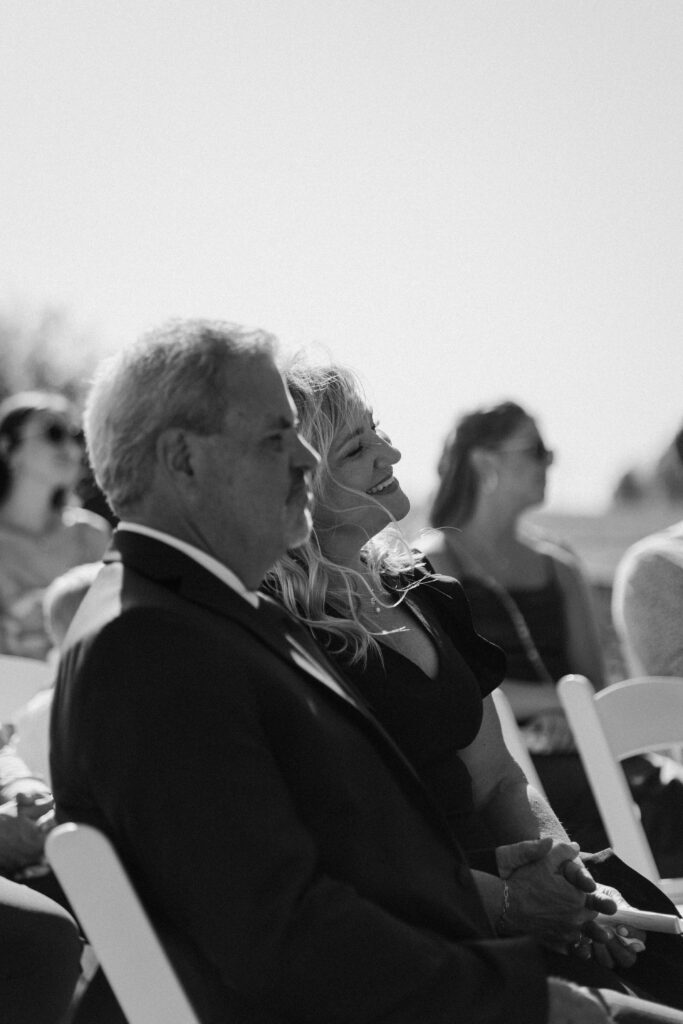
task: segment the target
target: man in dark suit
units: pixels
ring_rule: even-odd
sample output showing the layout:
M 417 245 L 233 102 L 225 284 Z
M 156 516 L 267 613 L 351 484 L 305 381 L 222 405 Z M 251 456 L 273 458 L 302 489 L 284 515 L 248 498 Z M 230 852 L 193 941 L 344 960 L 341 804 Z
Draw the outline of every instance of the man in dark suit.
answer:
M 111 836 L 159 929 L 202 1021 L 253 1024 L 320 1022 L 327 1024 L 485 1024 L 604 1024 L 609 1015 L 597 994 L 545 976 L 540 951 L 529 937 L 498 939 L 484 911 L 463 856 L 408 763 L 301 630 L 282 610 L 255 591 L 276 556 L 305 539 L 310 529 L 308 478 L 318 458 L 298 435 L 294 408 L 274 363 L 269 336 L 221 323 L 191 321 L 169 324 L 105 364 L 95 383 L 86 408 L 86 434 L 96 478 L 121 521 L 107 563 L 78 611 L 63 649 L 52 720 L 52 773 L 59 818 L 91 822 Z

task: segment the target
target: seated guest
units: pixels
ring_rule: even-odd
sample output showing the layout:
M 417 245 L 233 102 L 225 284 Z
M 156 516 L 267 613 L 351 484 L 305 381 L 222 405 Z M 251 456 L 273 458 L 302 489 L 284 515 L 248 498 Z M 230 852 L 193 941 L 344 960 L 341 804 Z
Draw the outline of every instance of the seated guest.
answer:
M 409 763 L 294 619 L 257 591 L 269 566 L 288 549 L 305 541 L 311 529 L 309 479 L 318 457 L 299 435 L 294 408 L 273 359 L 271 339 L 263 333 L 211 321 L 179 321 L 153 332 L 103 365 L 90 394 L 85 416 L 89 454 L 99 483 L 120 522 L 106 563 L 77 612 L 60 659 L 51 730 L 51 761 L 59 818 L 90 822 L 109 834 L 156 923 L 202 1021 L 435 1024 L 466 1020 L 472 1024 L 607 1024 L 609 997 L 545 975 L 540 949 L 530 937 L 497 938 L 458 845 Z M 635 1001 L 635 1020 L 650 1020 L 648 1007 Z M 595 915 L 583 894 L 582 922 Z M 572 860 L 574 848 L 567 846 L 560 859 Z
M 585 849 L 597 850 L 608 845 L 604 828 L 554 687 L 564 673 L 586 674 L 597 690 L 604 685 L 601 652 L 589 590 L 575 558 L 561 546 L 533 534 L 519 521 L 524 510 L 542 502 L 552 454 L 545 446 L 536 423 L 520 406 L 510 402 L 464 415 L 446 441 L 439 466 L 440 482 L 429 516 L 434 530 L 425 541 L 424 548 L 435 569 L 456 575 L 468 595 L 476 628 L 504 649 L 509 664 L 503 688 L 529 741 L 536 768 L 550 803 L 571 836 Z M 633 758 L 623 763 L 632 793 L 641 811 L 661 876 L 683 875 L 683 786 L 650 758 Z
M 43 598 L 43 616 L 47 633 L 50 639 L 56 659 L 75 613 L 101 568 L 101 561 L 76 565 L 54 579 L 46 589 Z
M 454 579 L 432 574 L 419 555 L 402 542 L 398 531 L 385 529 L 405 516 L 410 505 L 393 470 L 401 455 L 377 425 L 354 375 L 342 367 L 311 365 L 300 359 L 286 369 L 286 381 L 300 417 L 302 436 L 320 452 L 321 462 L 313 477 L 313 532 L 309 540 L 280 559 L 267 577 L 267 584 L 311 630 L 317 641 L 365 698 L 370 709 L 417 768 L 472 863 L 486 868 L 485 856 L 472 848 L 479 838 L 482 818 L 497 845 L 548 835 L 566 844 L 567 834 L 545 801 L 532 789 L 505 747 L 490 693 L 504 677 L 502 653 L 475 633 L 463 591 Z M 558 932 L 577 910 L 563 876 L 543 874 L 541 862 L 509 877 L 505 928 L 537 934 L 556 949 Z M 633 967 L 636 957 L 609 932 L 609 949 L 585 935 L 576 952 L 586 958 L 594 954 L 603 966 Z M 475 879 L 492 920 L 496 920 L 503 882 L 489 865 L 487 873 L 475 872 Z M 655 993 L 662 993 L 661 961 L 650 958 L 634 974 Z M 614 871 L 625 882 L 628 869 L 613 857 L 596 858 L 596 868 L 607 882 Z M 566 958 L 554 963 L 556 971 L 573 976 L 587 972 Z M 499 870 L 509 848 L 495 850 Z M 648 885 L 636 876 L 629 883 Z
M 683 520 L 666 529 L 650 535 L 631 546 L 620 560 L 615 575 L 612 602 L 612 612 L 615 629 L 621 642 L 629 676 L 656 675 L 683 677 L 683 532 Z
M 502 686 L 523 732 L 550 803 L 571 836 L 586 849 L 600 849 L 609 843 L 556 692 L 556 682 L 566 673 L 584 673 L 598 689 L 604 685 L 604 669 L 597 626 L 588 586 L 575 557 L 565 548 L 531 532 L 520 519 L 524 512 L 544 501 L 547 473 L 554 455 L 544 444 L 536 421 L 517 403 L 507 402 L 463 415 L 445 442 L 439 465 L 439 484 L 430 512 L 431 531 L 424 539 L 424 551 L 436 570 L 457 577 L 467 594 L 476 628 L 505 651 L 508 672 Z
M 43 778 L 33 773 L 17 754 L 12 741 L 0 740 L 0 834 L 0 874 L 14 877 L 17 872 L 42 862 L 45 837 L 54 822 L 53 801 L 50 789 Z
M 8 1024 L 63 1024 L 80 972 L 80 961 L 82 945 L 77 926 L 67 911 L 46 896 L 23 885 L 0 877 L 0 991 L 1 1019 Z
M 75 922 L 64 909 L 39 891 L 11 880 L 20 872 L 42 861 L 45 836 L 53 822 L 53 800 L 45 783 L 32 775 L 6 743 L 0 749 L 0 876 L 0 896 L 0 1018 L 10 1024 L 60 1024 L 69 1005 L 80 971 L 81 942 Z M 40 890 L 43 886 L 38 881 L 34 889 Z
M 615 629 L 622 643 L 629 675 L 658 675 L 683 677 L 683 520 L 667 529 L 653 534 L 636 543 L 626 551 L 617 568 L 613 587 L 612 610 Z M 683 429 L 675 439 L 674 448 L 683 464 Z
M 62 395 L 46 392 L 21 392 L 0 403 L 0 652 L 44 659 L 51 644 L 43 626 L 42 597 L 45 587 L 56 577 L 74 565 L 99 559 L 108 543 L 109 527 L 105 520 L 70 503 L 83 470 L 83 447 L 74 409 Z
M 47 659 L 54 659 L 55 664 L 72 618 L 101 567 L 101 563 L 93 562 L 76 566 L 55 579 L 46 589 L 43 598 L 43 612 L 47 634 L 53 644 Z M 14 716 L 14 731 L 12 737 L 12 747 L 18 756 L 51 787 L 51 779 L 49 765 L 49 725 L 53 696 L 53 687 L 37 692 Z

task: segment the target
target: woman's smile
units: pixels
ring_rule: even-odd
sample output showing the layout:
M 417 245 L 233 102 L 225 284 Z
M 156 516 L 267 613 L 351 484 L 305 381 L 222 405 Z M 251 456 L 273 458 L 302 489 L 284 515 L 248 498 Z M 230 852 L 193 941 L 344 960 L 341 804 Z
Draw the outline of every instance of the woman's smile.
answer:
M 392 493 L 398 488 L 399 483 L 392 473 L 377 484 L 367 490 L 367 493 L 371 495 Z

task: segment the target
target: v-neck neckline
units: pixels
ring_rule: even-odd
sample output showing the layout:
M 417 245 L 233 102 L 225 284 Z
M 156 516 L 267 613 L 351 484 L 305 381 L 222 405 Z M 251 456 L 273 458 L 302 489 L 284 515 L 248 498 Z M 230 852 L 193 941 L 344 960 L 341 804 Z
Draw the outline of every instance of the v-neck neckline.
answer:
M 427 680 L 431 683 L 436 683 L 441 679 L 443 668 L 443 641 L 438 630 L 436 630 L 425 616 L 419 606 L 410 596 L 409 592 L 404 594 L 403 603 L 422 628 L 428 639 L 433 645 L 436 657 L 436 670 L 433 676 L 424 671 L 421 665 L 407 654 L 391 645 L 378 640 L 384 650 L 389 650 L 394 654 L 411 664 Z M 394 595 L 395 591 L 392 586 L 385 583 L 385 589 Z

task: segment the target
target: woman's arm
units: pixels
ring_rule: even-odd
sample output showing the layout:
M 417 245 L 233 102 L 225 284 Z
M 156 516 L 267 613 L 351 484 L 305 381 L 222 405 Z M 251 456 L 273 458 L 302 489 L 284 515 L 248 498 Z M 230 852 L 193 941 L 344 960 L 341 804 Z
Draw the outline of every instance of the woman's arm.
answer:
M 605 684 L 605 670 L 596 614 L 590 589 L 585 577 L 574 557 L 568 552 L 563 552 L 555 560 L 557 576 L 564 598 L 567 634 L 568 660 L 572 672 L 580 673 L 588 677 L 595 689 L 601 689 Z
M 595 888 L 595 883 L 578 858 L 578 845 L 570 843 L 565 831 L 547 802 L 527 781 L 521 769 L 510 755 L 504 742 L 496 711 L 491 696 L 484 699 L 484 715 L 481 728 L 475 741 L 460 754 L 471 773 L 476 811 L 484 817 L 497 843 L 496 856 L 500 878 L 474 871 L 475 881 L 494 928 L 535 934 L 545 941 L 573 942 L 593 916 L 595 896 L 587 897 Z M 502 881 L 507 879 L 507 893 Z
M 473 743 L 459 753 L 472 778 L 474 804 L 477 813 L 481 814 L 492 833 L 497 845 L 509 844 L 548 835 L 563 842 L 568 842 L 567 834 L 547 802 L 528 782 L 522 770 L 507 750 L 493 701 L 490 696 L 484 699 L 482 725 Z
M 595 882 L 579 858 L 577 844 L 571 844 L 560 822 L 543 796 L 528 783 L 521 769 L 507 751 L 492 697 L 486 697 L 483 703 L 483 722 L 475 741 L 459 753 L 471 774 L 475 809 L 483 816 L 495 839 L 499 878 L 476 870 L 473 874 L 481 897 L 494 928 L 535 934 L 544 942 L 564 944 L 575 942 L 581 928 L 596 942 L 595 950 L 600 961 L 630 966 L 636 959 L 602 928 L 589 926 L 595 910 L 612 913 L 615 907 L 595 890 Z M 607 941 L 607 951 L 599 949 Z M 536 844 L 547 843 L 544 850 Z M 502 880 L 508 883 L 507 893 Z

